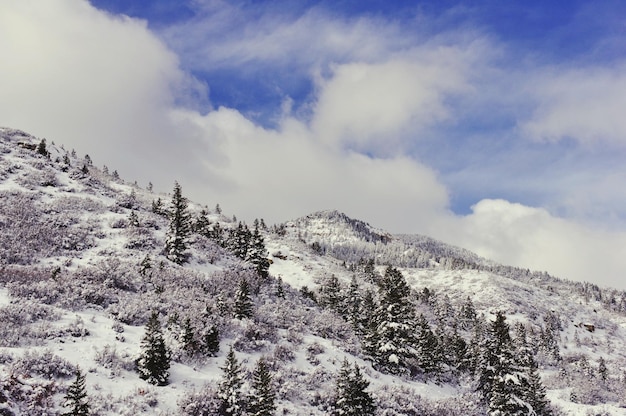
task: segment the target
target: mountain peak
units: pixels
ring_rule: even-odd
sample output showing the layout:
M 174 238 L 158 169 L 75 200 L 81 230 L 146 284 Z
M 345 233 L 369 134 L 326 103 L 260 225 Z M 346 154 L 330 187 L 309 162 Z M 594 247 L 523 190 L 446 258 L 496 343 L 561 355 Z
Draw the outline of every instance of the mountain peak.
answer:
M 362 240 L 368 242 L 379 242 L 386 243 L 392 240 L 392 236 L 384 230 L 378 229 L 363 221 L 351 218 L 346 214 L 337 210 L 323 210 L 315 212 L 291 222 L 291 223 L 300 233 L 304 232 L 310 237 L 314 239 L 323 239 L 337 243 L 348 242 L 358 240 Z

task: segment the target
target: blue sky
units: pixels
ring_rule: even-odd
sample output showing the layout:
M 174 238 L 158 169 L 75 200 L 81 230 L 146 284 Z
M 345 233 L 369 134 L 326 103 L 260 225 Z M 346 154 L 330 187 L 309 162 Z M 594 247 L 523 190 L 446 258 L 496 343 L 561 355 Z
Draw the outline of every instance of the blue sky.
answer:
M 425 233 L 502 262 L 548 271 L 560 276 L 621 285 L 626 263 L 626 135 L 626 42 L 626 3 L 617 0 L 583 1 L 220 1 L 49 0 L 43 4 L 25 0 L 20 2 L 0 1 L 0 50 L 6 64 L 0 67 L 0 122 L 75 148 L 133 180 L 168 192 L 176 179 L 191 198 L 211 206 L 217 202 L 242 219 L 262 217 L 272 224 L 322 209 L 337 209 L 391 231 Z
M 624 58 L 626 45 L 622 40 L 625 25 L 626 3 L 615 1 L 588 2 L 528 1 L 422 1 L 291 1 L 276 2 L 156 1 L 152 2 L 95 0 L 91 4 L 108 11 L 146 20 L 150 28 L 178 53 L 182 66 L 208 87 L 208 97 L 195 104 L 202 111 L 223 106 L 236 109 L 259 125 L 275 129 L 282 116 L 281 104 L 288 96 L 299 118 L 306 119 L 310 103 L 316 99 L 311 70 L 325 71 L 329 65 L 350 62 L 354 57 L 342 50 L 318 51 L 314 59 L 299 58 L 294 61 L 261 55 L 211 61 L 211 49 L 204 56 L 195 48 L 198 43 L 238 43 L 260 32 L 267 36 L 268 24 L 289 25 L 313 13 L 323 19 L 347 26 L 356 25 L 363 19 L 370 20 L 372 25 L 387 28 L 397 37 L 386 45 L 390 54 L 443 36 L 442 44 L 463 43 L 463 37 L 471 36 L 489 41 L 496 52 L 490 58 L 495 71 L 530 72 L 553 67 L 573 68 L 603 65 L 610 67 Z M 454 120 L 437 126 L 404 149 L 408 154 L 435 169 L 450 189 L 450 207 L 455 213 L 468 214 L 473 204 L 484 198 L 502 198 L 532 205 L 548 205 L 556 213 L 565 214 L 568 209 L 550 198 L 560 190 L 549 186 L 535 187 L 531 184 L 539 175 L 549 181 L 551 176 L 568 174 L 566 167 L 574 163 L 586 169 L 611 171 L 623 161 L 624 152 L 611 148 L 590 150 L 577 146 L 575 138 L 566 137 L 556 143 L 532 143 L 521 141 L 516 129 L 521 118 L 533 111 L 533 103 L 521 99 L 512 103 L 505 97 L 472 97 L 449 102 L 458 112 Z M 488 180 L 494 176 L 509 177 L 506 182 Z M 197 27 L 217 23 L 218 29 Z M 506 93 L 499 84 L 493 94 Z M 190 31 L 198 37 L 190 41 L 187 36 Z M 516 82 L 503 76 L 502 82 Z M 620 211 L 611 215 L 624 216 Z M 463 179 L 471 176 L 469 184 Z

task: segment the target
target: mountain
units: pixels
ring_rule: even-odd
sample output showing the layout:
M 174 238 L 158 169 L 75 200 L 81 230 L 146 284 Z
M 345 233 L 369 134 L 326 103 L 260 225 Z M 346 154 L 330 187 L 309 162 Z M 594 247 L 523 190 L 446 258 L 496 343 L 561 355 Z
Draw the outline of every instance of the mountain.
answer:
M 275 225 L 241 223 L 221 212 L 182 198 L 157 193 L 126 182 L 88 157 L 14 129 L 0 129 L 0 415 L 54 415 L 69 411 L 73 391 L 80 390 L 76 370 L 84 373 L 84 393 L 93 415 L 173 415 L 244 414 L 244 404 L 261 403 L 261 391 L 275 394 L 275 414 L 312 415 L 359 413 L 355 398 L 371 399 L 378 415 L 468 415 L 533 413 L 558 415 L 625 414 L 626 294 L 622 291 L 559 279 L 544 273 L 502 265 L 422 235 L 394 235 L 336 211 L 323 211 Z M 259 365 L 272 380 L 264 391 L 260 384 Z

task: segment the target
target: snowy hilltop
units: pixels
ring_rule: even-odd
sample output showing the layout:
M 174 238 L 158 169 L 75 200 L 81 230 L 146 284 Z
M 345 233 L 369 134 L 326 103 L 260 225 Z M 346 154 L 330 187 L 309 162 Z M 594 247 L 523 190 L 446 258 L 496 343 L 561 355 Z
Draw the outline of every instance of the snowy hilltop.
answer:
M 158 194 L 127 182 L 105 167 L 97 167 L 91 158 L 15 129 L 0 128 L 0 359 L 0 414 L 7 415 L 480 415 L 626 415 L 626 292 L 554 278 L 546 273 L 502 265 L 422 235 L 394 235 L 336 211 L 323 211 L 275 225 L 259 219 L 249 225 L 222 211 L 217 200 L 212 208 L 189 201 L 174 177 L 171 194 Z

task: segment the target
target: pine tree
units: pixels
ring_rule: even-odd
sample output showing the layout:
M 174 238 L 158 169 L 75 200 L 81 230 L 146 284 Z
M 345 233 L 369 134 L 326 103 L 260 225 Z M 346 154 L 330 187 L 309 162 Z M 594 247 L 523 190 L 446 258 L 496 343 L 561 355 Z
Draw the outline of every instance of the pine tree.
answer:
M 377 318 L 376 335 L 378 343 L 375 360 L 379 368 L 393 374 L 405 374 L 411 371 L 414 366 L 417 357 L 415 332 L 416 324 L 414 310 L 408 299 L 410 289 L 400 271 L 390 266 L 386 270 L 381 282 L 380 291 L 380 305 L 377 312 Z
M 219 332 L 216 326 L 212 325 L 207 329 L 202 338 L 202 344 L 204 353 L 209 356 L 215 356 L 219 352 L 220 346 L 220 341 Z
M 168 259 L 177 264 L 182 264 L 186 262 L 189 256 L 186 251 L 188 248 L 188 240 L 191 230 L 191 225 L 190 216 L 187 210 L 188 204 L 187 199 L 182 196 L 182 191 L 178 182 L 175 182 L 170 212 L 169 213 L 170 221 L 166 237 L 166 242 L 165 253 Z
M 145 334 L 141 341 L 141 350 L 140 357 L 136 360 L 137 370 L 141 378 L 152 384 L 162 386 L 168 384 L 170 361 L 170 353 L 166 347 L 157 313 L 153 312 L 146 326 Z
M 37 153 L 45 157 L 48 157 L 49 155 L 49 154 L 46 147 L 46 140 L 44 139 L 42 139 L 37 147 Z
M 608 379 L 608 368 L 607 368 L 605 359 L 602 357 L 600 357 L 598 363 L 598 374 L 603 383 L 606 383 Z
M 285 296 L 283 285 L 282 278 L 281 276 L 278 276 L 277 279 L 276 296 L 280 298 L 284 298 Z
M 245 405 L 242 391 L 243 381 L 242 370 L 231 346 L 224 365 L 222 368 L 223 376 L 218 389 L 218 397 L 220 404 L 218 414 L 224 416 L 241 416 L 245 414 Z
M 527 377 L 516 360 L 512 340 L 510 336 L 508 324 L 505 322 L 506 318 L 502 312 L 497 312 L 495 321 L 492 323 L 479 368 L 479 384 L 478 388 L 483 394 L 484 399 L 488 403 L 489 415 L 526 415 L 532 410 L 529 404 L 524 401 L 525 394 L 524 387 Z
M 237 227 L 229 229 L 227 235 L 224 242 L 225 248 L 239 258 L 245 260 L 248 249 L 249 239 L 246 237 L 249 231 L 246 225 L 239 221 Z
M 183 324 L 181 340 L 182 344 L 182 348 L 188 353 L 193 355 L 198 349 L 198 343 L 196 339 L 195 334 L 196 333 L 195 328 L 192 327 L 190 318 L 187 317 Z
M 364 353 L 376 361 L 378 357 L 378 348 L 379 338 L 377 330 L 378 320 L 377 312 L 379 307 L 371 290 L 366 290 L 363 297 L 360 315 L 359 326 L 356 333 L 362 336 L 361 342 Z
M 329 308 L 337 312 L 342 312 L 342 306 L 343 301 L 342 290 L 341 285 L 338 278 L 333 274 L 329 278 L 325 280 L 320 289 L 319 301 L 322 306 Z
M 68 388 L 65 397 L 64 407 L 70 408 L 70 411 L 62 414 L 62 416 L 88 416 L 90 411 L 90 406 L 88 402 L 85 384 L 85 376 L 78 368 L 76 371 L 76 379 Z
M 210 239 L 212 229 L 211 228 L 211 223 L 208 217 L 208 210 L 202 209 L 200 213 L 197 217 L 193 226 L 193 230 L 197 233 Z
M 353 368 L 345 358 L 340 371 L 336 382 L 335 395 L 333 402 L 333 415 L 340 416 L 369 416 L 375 414 L 376 407 L 373 398 L 366 390 L 370 383 L 364 378 L 359 367 L 355 363 Z
M 249 246 L 246 255 L 246 260 L 253 264 L 258 275 L 264 278 L 268 278 L 270 264 L 267 257 L 268 255 L 263 238 L 260 232 L 258 222 L 259 221 L 255 220 L 255 226 L 250 238 Z
M 272 377 L 264 359 L 260 358 L 253 373 L 252 388 L 252 395 L 250 396 L 248 414 L 252 416 L 269 416 L 273 415 L 276 409 L 275 400 L 275 394 L 272 382 Z
M 428 374 L 440 372 L 443 359 L 443 354 L 437 338 L 431 329 L 430 326 L 423 315 L 420 315 L 417 321 L 417 338 L 416 343 L 417 357 L 416 362 L 423 372 Z
M 362 301 L 358 283 L 355 275 L 353 275 L 348 290 L 348 292 L 345 298 L 344 315 L 346 319 L 352 326 L 357 334 L 360 328 L 360 324 Z
M 234 317 L 237 319 L 251 318 L 253 315 L 253 305 L 252 300 L 250 296 L 250 292 L 248 283 L 246 279 L 242 279 L 240 282 L 239 287 L 235 295 L 234 308 Z

